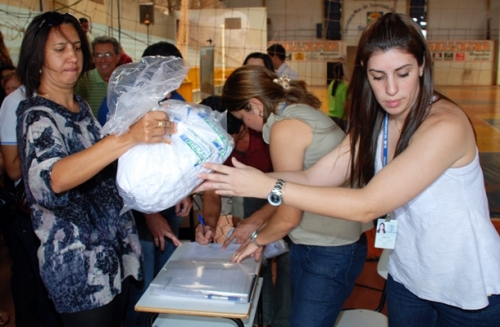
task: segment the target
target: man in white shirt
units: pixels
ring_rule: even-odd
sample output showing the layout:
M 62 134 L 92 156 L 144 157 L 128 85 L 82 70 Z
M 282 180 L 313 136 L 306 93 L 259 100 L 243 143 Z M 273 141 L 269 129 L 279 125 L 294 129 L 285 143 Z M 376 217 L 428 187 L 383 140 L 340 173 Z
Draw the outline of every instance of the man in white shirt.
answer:
M 277 75 L 281 77 L 281 76 L 286 75 L 292 80 L 298 80 L 299 78 L 298 73 L 290 67 L 285 63 L 286 56 L 286 52 L 284 48 L 281 44 L 273 44 L 266 50 L 271 59 L 273 63 Z

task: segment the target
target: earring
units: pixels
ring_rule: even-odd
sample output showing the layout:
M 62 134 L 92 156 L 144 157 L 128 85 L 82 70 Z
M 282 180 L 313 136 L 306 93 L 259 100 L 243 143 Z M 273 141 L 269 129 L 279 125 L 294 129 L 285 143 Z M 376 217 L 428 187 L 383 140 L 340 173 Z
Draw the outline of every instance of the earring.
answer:
M 39 72 L 39 74 L 42 74 L 42 69 L 40 69 Z
M 261 110 L 259 113 L 259 117 L 263 117 L 262 112 Z
M 423 71 L 420 71 L 419 74 L 420 77 L 424 76 L 423 75 Z

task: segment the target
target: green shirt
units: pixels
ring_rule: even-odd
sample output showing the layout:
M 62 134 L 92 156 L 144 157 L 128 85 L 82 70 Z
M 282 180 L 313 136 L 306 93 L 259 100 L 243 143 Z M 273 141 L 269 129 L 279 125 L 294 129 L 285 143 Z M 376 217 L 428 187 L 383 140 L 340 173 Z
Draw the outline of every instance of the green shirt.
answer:
M 91 70 L 79 80 L 75 88 L 75 94 L 79 95 L 88 102 L 94 116 L 97 118 L 98 109 L 102 101 L 107 93 L 107 89 L 108 83 L 103 80 L 96 69 Z
M 334 97 L 332 94 L 333 85 L 335 81 L 332 81 L 329 86 L 328 90 L 329 100 L 329 110 L 328 115 L 331 117 L 343 118 L 345 112 L 344 107 L 347 96 L 348 85 L 345 81 L 341 81 L 338 85 Z

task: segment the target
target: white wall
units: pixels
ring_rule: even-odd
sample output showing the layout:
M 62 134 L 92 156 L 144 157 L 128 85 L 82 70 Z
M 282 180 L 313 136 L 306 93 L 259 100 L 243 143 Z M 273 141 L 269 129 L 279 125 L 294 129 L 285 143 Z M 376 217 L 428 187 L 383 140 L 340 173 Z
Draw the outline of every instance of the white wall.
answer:
M 247 54 L 257 51 L 261 52 L 266 50 L 267 46 L 267 41 L 266 8 L 252 8 L 214 9 L 189 10 L 189 45 L 187 55 L 183 53 L 186 59 L 194 66 L 199 66 L 199 47 L 209 45 L 206 40 L 211 39 L 212 43 L 215 47 L 215 65 L 218 67 L 236 67 L 241 66 Z M 241 29 L 223 29 L 225 18 L 241 18 Z M 222 55 L 224 52 L 226 59 L 223 64 Z
M 129 0 L 120 0 L 120 11 L 116 5 L 116 1 L 106 0 L 104 6 L 88 0 L 78 2 L 71 0 L 58 0 L 58 3 L 47 1 L 42 2 L 43 11 L 56 10 L 61 8 L 60 12 L 71 12 L 77 17 L 85 17 L 91 20 L 93 36 L 108 35 L 116 37 L 121 43 L 125 51 L 134 59 L 139 59 L 147 45 L 148 35 L 146 26 L 139 23 L 139 9 L 137 1 Z M 41 13 L 39 0 L 0 0 L 0 28 L 5 37 L 6 44 L 14 61 L 17 63 L 20 45 L 23 37 L 24 30 L 28 25 L 33 17 Z M 149 38 L 150 44 L 160 40 L 174 42 L 175 32 L 174 23 L 176 19 L 172 16 L 166 16 L 160 10 L 155 10 L 155 24 L 149 27 Z M 118 32 L 119 21 L 121 25 L 121 33 Z M 63 8 L 66 5 L 72 5 L 68 8 Z
M 271 20 L 268 26 L 268 32 L 269 40 L 309 40 L 316 37 L 316 23 L 323 23 L 323 0 L 266 0 L 268 18 Z
M 428 0 L 427 19 L 428 38 L 438 40 L 462 40 L 466 39 L 475 40 L 480 40 L 486 38 L 486 24 L 488 16 L 488 2 L 499 2 L 496 0 Z

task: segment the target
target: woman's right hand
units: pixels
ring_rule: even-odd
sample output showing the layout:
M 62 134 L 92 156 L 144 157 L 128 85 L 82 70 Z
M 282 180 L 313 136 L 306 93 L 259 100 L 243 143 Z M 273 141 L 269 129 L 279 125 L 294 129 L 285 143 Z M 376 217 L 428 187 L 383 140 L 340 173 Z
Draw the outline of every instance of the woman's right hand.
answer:
M 236 196 L 262 198 L 266 198 L 275 185 L 276 179 L 267 176 L 259 170 L 241 163 L 233 157 L 232 161 L 234 168 L 224 165 L 220 165 L 212 163 L 205 163 L 204 167 L 213 171 L 213 173 L 201 173 L 198 177 L 205 180 L 194 192 L 199 192 L 207 190 L 216 190 L 216 194 L 228 196 Z
M 215 235 L 215 229 L 209 225 L 205 225 L 205 229 L 200 223 L 196 228 L 195 231 L 195 241 L 202 245 L 207 245 L 211 242 L 212 242 Z
M 150 111 L 137 122 L 135 124 L 131 125 L 127 134 L 132 138 L 133 142 L 138 144 L 141 143 L 171 143 L 170 139 L 169 139 L 164 136 L 173 134 L 177 132 L 177 128 L 176 123 L 169 121 L 169 117 L 165 112 L 159 111 Z

